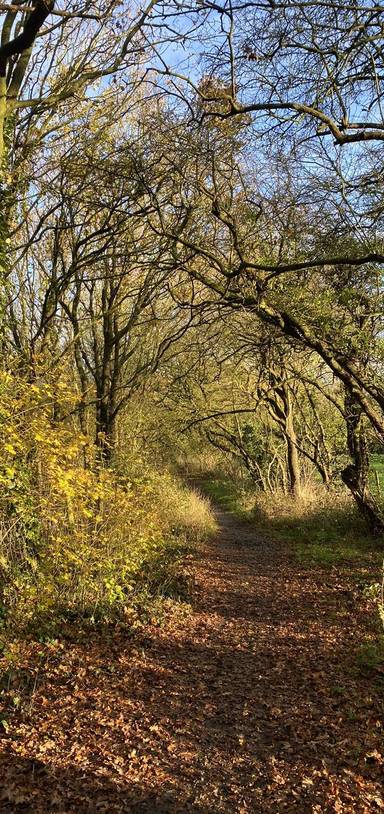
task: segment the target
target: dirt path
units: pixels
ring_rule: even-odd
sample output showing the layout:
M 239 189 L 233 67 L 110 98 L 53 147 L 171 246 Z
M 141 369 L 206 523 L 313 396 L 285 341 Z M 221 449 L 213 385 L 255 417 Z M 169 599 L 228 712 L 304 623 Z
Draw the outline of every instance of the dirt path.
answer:
M 0 814 L 32 813 L 83 814 L 123 812 L 262 813 L 374 812 L 384 810 L 382 791 L 382 691 L 372 677 L 356 671 L 356 648 L 366 634 L 371 611 L 364 599 L 353 594 L 347 572 L 302 569 L 281 544 L 260 540 L 251 528 L 220 514 L 221 534 L 195 557 L 193 565 L 195 587 L 190 610 L 176 608 L 162 626 L 149 625 L 132 638 L 119 631 L 81 643 L 52 644 L 43 676 L 39 665 L 39 645 L 28 646 L 24 664 L 7 689 L 6 700 L 21 689 L 31 701 L 16 708 L 3 741 L 1 765 L 3 784 L 0 794 Z

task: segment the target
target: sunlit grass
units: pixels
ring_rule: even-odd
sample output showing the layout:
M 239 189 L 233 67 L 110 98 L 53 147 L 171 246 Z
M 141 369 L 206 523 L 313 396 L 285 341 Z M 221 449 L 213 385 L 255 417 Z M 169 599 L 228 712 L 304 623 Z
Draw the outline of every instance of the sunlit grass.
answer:
M 258 493 L 251 484 L 247 488 L 225 477 L 204 481 L 204 490 L 211 496 L 213 501 L 240 519 L 245 519 L 255 524 L 261 533 L 288 543 L 293 549 L 299 561 L 303 564 L 317 564 L 327 566 L 364 561 L 380 564 L 382 557 L 381 543 L 371 537 L 364 522 L 348 495 L 334 491 L 328 492 L 320 486 L 308 487 L 303 491 L 302 501 L 293 500 L 289 495 L 281 493 L 270 495 Z
M 373 454 L 371 457 L 371 462 L 370 485 L 373 492 L 379 498 L 384 501 L 384 455 L 378 454 Z
M 217 477 L 212 479 L 206 479 L 202 480 L 202 488 L 217 505 L 234 515 L 241 520 L 252 520 L 253 516 L 254 498 L 254 491 L 251 486 L 237 483 L 233 479 Z

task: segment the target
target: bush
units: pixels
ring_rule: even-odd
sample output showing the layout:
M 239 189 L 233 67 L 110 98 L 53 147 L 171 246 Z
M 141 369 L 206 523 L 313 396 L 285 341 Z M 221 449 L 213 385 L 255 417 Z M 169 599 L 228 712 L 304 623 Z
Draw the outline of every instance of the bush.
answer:
M 181 548 L 191 540 L 198 540 L 215 528 L 209 504 L 195 492 L 189 490 L 168 474 L 146 471 L 133 479 L 126 473 L 107 468 L 98 460 L 94 444 L 66 420 L 53 419 L 53 415 L 73 413 L 77 398 L 64 378 L 53 386 L 43 383 L 30 384 L 3 373 L 1 377 L 0 454 L 0 481 L 2 488 L 0 507 L 0 559 L 2 591 L 1 601 L 3 625 L 24 629 L 30 625 L 56 623 L 57 619 L 81 616 L 100 618 L 125 609 L 140 590 L 151 591 L 151 584 L 158 593 L 162 579 L 169 584 L 172 561 L 180 561 Z

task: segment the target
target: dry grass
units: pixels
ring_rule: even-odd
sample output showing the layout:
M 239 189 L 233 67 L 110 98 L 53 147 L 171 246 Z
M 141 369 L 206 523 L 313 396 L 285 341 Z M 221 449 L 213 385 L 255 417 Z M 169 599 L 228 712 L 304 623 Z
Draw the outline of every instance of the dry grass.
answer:
M 184 491 L 181 502 L 175 506 L 175 513 L 176 519 L 180 525 L 188 531 L 199 535 L 204 535 L 208 532 L 214 532 L 217 527 L 209 501 L 194 490 Z
M 216 532 L 217 526 L 209 499 L 205 497 L 197 490 L 187 486 L 178 479 L 164 474 L 159 483 L 161 490 L 160 500 L 161 506 L 161 512 L 165 520 L 174 531 L 184 533 L 188 539 L 194 541 Z
M 299 521 L 308 516 L 312 515 L 314 511 L 328 511 L 336 507 L 344 512 L 353 511 L 354 507 L 348 494 L 335 491 L 330 492 L 320 485 L 307 482 L 302 486 L 300 498 L 298 499 L 286 494 L 281 490 L 272 494 L 260 493 L 254 494 L 253 507 L 253 513 L 258 518 L 272 521 L 277 518 L 282 521 Z

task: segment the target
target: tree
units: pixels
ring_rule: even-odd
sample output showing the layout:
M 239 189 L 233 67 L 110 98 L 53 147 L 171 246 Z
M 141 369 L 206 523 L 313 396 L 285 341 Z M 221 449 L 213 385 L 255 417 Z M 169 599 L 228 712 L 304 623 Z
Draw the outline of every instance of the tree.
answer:
M 12 217 L 31 166 L 31 153 L 40 145 L 61 137 L 79 115 L 105 97 L 107 87 L 116 99 L 119 89 L 117 78 L 124 69 L 131 72 L 129 83 L 135 86 L 143 79 L 137 69 L 145 50 L 142 31 L 155 5 L 155 0 L 151 0 L 144 9 L 134 13 L 125 5 L 109 0 L 92 3 L 86 0 L 79 11 L 76 5 L 73 11 L 56 9 L 55 3 L 42 0 L 24 3 L 17 0 L 14 4 L 3 4 L 1 9 L 4 13 L 1 22 L 0 57 L 0 268 L 5 277 L 10 266 Z
M 133 394 L 144 386 L 148 376 L 153 375 L 173 346 L 195 321 L 195 316 L 185 310 L 177 311 L 167 281 L 173 261 L 160 241 L 155 241 L 146 221 L 152 204 L 135 172 L 135 165 L 140 163 L 142 153 L 151 154 L 150 137 L 141 129 L 139 135 L 126 122 L 123 130 L 107 100 L 103 113 L 88 118 L 88 127 L 83 131 L 81 118 L 75 136 L 71 133 L 49 152 L 45 150 L 45 173 L 26 186 L 24 201 L 28 201 L 28 216 L 14 229 L 18 242 L 15 271 L 10 274 L 7 342 L 18 364 L 33 379 L 43 367 L 52 367 L 66 355 L 75 362 L 81 396 L 79 415 L 82 428 L 94 424 L 96 441 L 106 459 L 112 453 L 118 416 Z
M 152 218 L 153 230 L 173 241 L 175 257 L 180 268 L 214 297 L 217 303 L 223 302 L 235 310 L 246 309 L 265 324 L 271 326 L 287 338 L 294 348 L 307 350 L 316 354 L 350 394 L 374 432 L 384 441 L 384 392 L 380 366 L 381 339 L 378 315 L 380 288 L 378 282 L 378 264 L 383 257 L 374 252 L 359 256 L 357 243 L 353 235 L 347 233 L 342 220 L 330 229 L 326 206 L 323 227 L 313 222 L 312 207 L 303 203 L 298 207 L 297 197 L 268 199 L 263 183 L 257 190 L 253 173 L 248 177 L 232 149 L 214 152 L 212 131 L 200 129 L 197 137 L 192 124 L 189 149 L 185 138 L 183 155 L 168 157 L 168 174 L 173 173 L 173 188 L 167 203 L 156 193 L 157 222 Z M 383 528 L 380 508 L 375 505 L 376 521 L 372 514 L 373 500 L 369 494 L 367 477 L 358 474 L 363 458 L 359 455 L 351 461 L 356 473 L 352 491 L 360 507 L 366 505 L 372 529 L 377 533 Z M 283 207 L 291 214 L 290 230 L 286 229 L 286 218 L 273 219 L 275 206 Z M 221 134 L 214 137 L 216 146 L 227 137 Z M 334 254 L 326 253 L 332 242 Z M 358 447 L 349 445 L 350 454 Z M 197 142 L 200 158 L 196 159 Z M 351 478 L 344 478 L 351 487 Z

